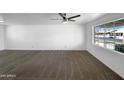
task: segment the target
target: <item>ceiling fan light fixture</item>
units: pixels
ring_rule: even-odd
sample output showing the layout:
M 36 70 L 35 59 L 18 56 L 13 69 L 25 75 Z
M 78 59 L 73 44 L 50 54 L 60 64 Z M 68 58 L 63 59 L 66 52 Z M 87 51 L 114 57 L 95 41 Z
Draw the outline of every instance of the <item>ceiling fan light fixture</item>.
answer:
M 66 24 L 70 21 L 74 22 L 76 21 L 72 19 L 82 16 L 81 15 L 77 15 L 69 17 L 68 18 L 66 13 L 58 13 L 63 20 L 62 23 L 65 24 Z
M 2 20 L 0 20 L 0 22 L 5 22 Z
M 66 24 L 68 23 L 68 21 L 64 21 L 61 23 Z

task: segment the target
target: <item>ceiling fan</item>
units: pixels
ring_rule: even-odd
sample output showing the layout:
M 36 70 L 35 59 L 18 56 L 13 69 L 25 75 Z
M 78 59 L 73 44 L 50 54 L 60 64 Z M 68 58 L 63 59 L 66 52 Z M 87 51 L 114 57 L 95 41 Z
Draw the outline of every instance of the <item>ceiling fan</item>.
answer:
M 57 13 L 63 18 L 61 19 L 51 19 L 54 20 L 62 20 L 62 23 L 68 23 L 68 21 L 76 22 L 74 21 L 77 21 L 73 19 L 79 17 L 82 15 L 76 15 L 71 17 L 67 17 L 67 14 L 65 13 Z

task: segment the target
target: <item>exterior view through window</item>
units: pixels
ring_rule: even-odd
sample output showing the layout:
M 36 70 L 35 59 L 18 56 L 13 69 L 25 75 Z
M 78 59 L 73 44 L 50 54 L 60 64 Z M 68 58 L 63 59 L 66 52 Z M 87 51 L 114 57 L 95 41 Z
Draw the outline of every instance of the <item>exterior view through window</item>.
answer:
M 121 52 L 122 53 L 124 53 L 124 19 L 122 19 L 108 23 L 96 26 L 95 26 L 94 30 L 95 28 L 94 35 L 94 44 L 99 46 L 104 47 L 108 49 L 109 49 Z

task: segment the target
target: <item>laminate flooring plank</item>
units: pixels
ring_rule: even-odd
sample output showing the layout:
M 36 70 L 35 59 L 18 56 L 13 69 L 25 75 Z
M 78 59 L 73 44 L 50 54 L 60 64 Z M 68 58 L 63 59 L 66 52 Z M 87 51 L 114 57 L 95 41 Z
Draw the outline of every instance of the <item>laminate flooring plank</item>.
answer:
M 86 51 L 78 51 L 54 50 L 35 50 L 37 51 L 31 50 L 3 50 L 5 51 L 0 51 L 0 79 L 3 80 L 121 80 L 123 79 L 109 68 L 88 52 Z M 16 75 L 16 77 L 9 77 L 3 76 L 2 78 L 2 75 Z

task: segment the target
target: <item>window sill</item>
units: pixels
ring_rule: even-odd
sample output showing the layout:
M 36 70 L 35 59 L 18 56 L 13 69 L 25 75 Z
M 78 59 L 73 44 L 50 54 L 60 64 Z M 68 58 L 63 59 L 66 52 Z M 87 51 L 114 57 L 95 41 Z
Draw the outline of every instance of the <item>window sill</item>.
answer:
M 105 49 L 118 54 L 123 55 L 124 55 L 124 53 L 122 53 L 118 51 L 112 50 L 101 46 L 93 44 L 94 46 L 99 47 L 103 49 Z

